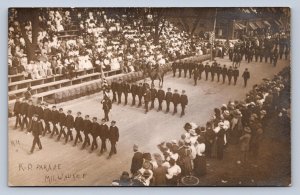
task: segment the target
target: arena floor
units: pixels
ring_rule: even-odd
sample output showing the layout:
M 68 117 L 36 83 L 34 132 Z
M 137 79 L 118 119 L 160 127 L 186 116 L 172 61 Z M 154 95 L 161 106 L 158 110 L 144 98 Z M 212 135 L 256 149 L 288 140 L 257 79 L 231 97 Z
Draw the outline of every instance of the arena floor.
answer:
M 245 94 L 251 89 L 253 85 L 261 83 L 263 78 L 270 78 L 281 70 L 285 66 L 289 65 L 290 62 L 286 60 L 279 60 L 276 67 L 265 63 L 247 63 L 244 61 L 241 63 L 240 76 L 246 67 L 250 70 L 251 76 L 247 88 L 243 88 L 243 79 L 240 77 L 236 86 L 208 81 L 200 80 L 197 86 L 194 86 L 193 79 L 183 78 L 173 78 L 170 72 L 165 76 L 164 89 L 171 87 L 172 89 L 185 90 L 189 98 L 189 104 L 186 110 L 186 115 L 180 119 L 180 105 L 178 114 L 173 116 L 171 113 L 157 112 L 157 102 L 154 110 L 150 110 L 148 114 L 144 114 L 144 109 L 130 106 L 118 105 L 114 104 L 110 114 L 110 120 L 116 120 L 119 128 L 120 136 L 120 140 L 117 144 L 117 148 L 118 154 L 109 159 L 106 159 L 108 152 L 101 156 L 98 155 L 99 149 L 90 154 L 88 149 L 84 150 L 80 150 L 80 145 L 73 147 L 73 143 L 63 144 L 63 139 L 59 142 L 49 138 L 49 135 L 41 138 L 43 149 L 41 150 L 36 149 L 34 153 L 30 155 L 28 153 L 32 143 L 33 136 L 13 129 L 14 122 L 14 118 L 9 119 L 9 185 L 17 186 L 24 185 L 30 186 L 33 185 L 43 186 L 48 185 L 70 186 L 74 185 L 83 186 L 89 186 L 110 185 L 112 180 L 118 178 L 124 170 L 129 171 L 133 153 L 132 148 L 133 144 L 138 144 L 141 152 L 158 152 L 157 144 L 163 141 L 177 140 L 183 132 L 183 125 L 187 122 L 194 122 L 202 126 L 213 115 L 213 108 L 218 107 L 230 100 L 240 100 L 245 98 Z M 102 93 L 92 95 L 59 104 L 58 107 L 62 107 L 66 110 L 70 109 L 75 113 L 80 110 L 84 115 L 87 114 L 100 118 L 104 117 L 100 101 L 102 97 Z M 227 58 L 225 59 L 216 59 L 223 64 L 231 65 Z M 129 94 L 129 102 L 131 102 L 131 98 Z M 165 104 L 163 108 L 165 111 Z

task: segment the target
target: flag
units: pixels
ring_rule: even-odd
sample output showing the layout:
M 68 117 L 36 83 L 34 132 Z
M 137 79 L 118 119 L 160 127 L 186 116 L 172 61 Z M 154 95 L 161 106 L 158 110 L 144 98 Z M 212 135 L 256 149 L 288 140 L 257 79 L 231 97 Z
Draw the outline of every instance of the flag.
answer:
M 210 35 L 209 40 L 210 44 L 213 44 L 214 42 L 215 36 L 215 32 L 211 31 L 213 32 L 210 32 Z

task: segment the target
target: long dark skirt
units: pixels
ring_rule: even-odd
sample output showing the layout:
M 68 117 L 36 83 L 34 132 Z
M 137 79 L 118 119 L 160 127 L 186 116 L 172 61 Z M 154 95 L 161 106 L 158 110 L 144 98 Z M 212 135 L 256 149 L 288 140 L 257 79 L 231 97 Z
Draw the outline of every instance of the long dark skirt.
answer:
M 206 158 L 205 156 L 201 156 L 197 155 L 195 159 L 193 160 L 194 164 L 194 170 L 195 176 L 202 176 L 206 174 Z

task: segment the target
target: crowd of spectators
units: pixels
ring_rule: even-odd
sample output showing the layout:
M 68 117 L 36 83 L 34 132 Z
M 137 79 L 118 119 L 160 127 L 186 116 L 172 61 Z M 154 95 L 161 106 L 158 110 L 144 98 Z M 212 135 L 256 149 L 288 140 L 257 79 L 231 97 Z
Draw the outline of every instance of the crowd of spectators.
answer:
M 147 152 L 143 153 L 138 151 L 138 147 L 134 145 L 134 156 L 132 160 L 131 169 L 132 177 L 125 171 L 119 180 L 113 181 L 113 185 L 142 185 L 146 186 L 151 185 L 192 185 L 184 182 L 184 178 L 190 177 L 199 178 L 206 174 L 206 159 L 214 158 L 218 160 L 222 163 L 225 148 L 232 144 L 240 147 L 240 154 L 236 154 L 237 160 L 233 163 L 249 165 L 249 156 L 253 161 L 259 157 L 260 146 L 266 125 L 271 118 L 278 117 L 276 121 L 281 125 L 286 127 L 290 125 L 290 101 L 284 101 L 286 97 L 290 97 L 290 68 L 286 67 L 277 75 L 271 80 L 265 78 L 263 83 L 259 85 L 254 85 L 252 90 L 246 96 L 245 101 L 231 101 L 227 104 L 223 104 L 221 108 L 214 108 L 214 114 L 204 127 L 191 122 L 184 125 L 184 131 L 179 140 L 173 140 L 169 142 L 164 142 L 158 145 L 162 154 L 156 153 L 152 155 Z
M 10 9 L 9 20 L 9 36 L 8 40 L 9 50 L 8 49 L 9 58 L 8 62 L 10 75 L 23 73 L 27 78 L 36 79 L 58 74 L 64 74 L 68 75 L 74 71 L 92 68 L 96 68 L 96 71 L 105 71 L 121 69 L 124 73 L 140 70 L 144 64 L 158 65 L 162 65 L 173 60 L 197 54 L 201 55 L 207 52 L 207 43 L 200 41 L 191 41 L 188 34 L 180 30 L 170 22 L 166 20 L 163 25 L 157 44 L 155 42 L 154 14 L 145 14 L 146 18 L 142 18 L 140 14 L 134 11 L 125 9 L 120 10 L 115 14 L 113 10 L 97 9 L 57 9 L 51 8 L 40 10 L 36 53 L 37 55 L 35 59 L 28 60 L 27 50 L 28 45 L 25 40 L 32 42 L 32 26 L 31 21 L 27 22 L 22 34 L 21 24 L 18 21 L 18 9 Z

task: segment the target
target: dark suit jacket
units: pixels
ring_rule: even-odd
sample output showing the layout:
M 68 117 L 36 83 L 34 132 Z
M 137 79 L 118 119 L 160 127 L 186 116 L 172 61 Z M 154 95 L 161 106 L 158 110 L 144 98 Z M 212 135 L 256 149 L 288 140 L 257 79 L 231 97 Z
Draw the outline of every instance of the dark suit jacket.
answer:
M 65 126 L 66 120 L 66 114 L 64 113 L 59 113 L 59 122 L 61 126 Z
M 160 89 L 159 89 L 157 93 L 157 96 L 158 100 L 164 100 L 165 98 L 165 94 L 164 90 Z
M 180 103 L 183 105 L 187 105 L 188 103 L 188 97 L 185 95 L 181 95 L 180 98 Z
M 20 113 L 21 103 L 22 102 L 16 101 L 14 105 L 14 112 L 15 114 L 19 114 Z
M 114 126 L 115 127 L 111 126 L 110 125 L 109 136 L 109 140 L 112 142 L 117 142 L 119 139 L 119 132 L 118 127 Z
M 86 119 L 83 121 L 83 126 L 84 134 L 87 135 L 90 133 L 92 126 L 92 122 L 90 120 Z
M 93 137 L 97 137 L 99 133 L 100 129 L 100 127 L 98 123 L 97 122 L 93 122 L 92 124 L 91 133 Z
M 52 109 L 51 113 L 50 117 L 51 115 L 51 121 L 54 123 L 58 123 L 59 121 L 59 112 L 57 110 L 53 111 Z
M 75 119 L 74 126 L 77 132 L 78 131 L 82 131 L 83 129 L 83 118 L 81 117 L 76 117 Z
M 67 115 L 66 118 L 66 125 L 65 123 L 66 127 L 71 128 L 75 127 L 74 126 L 74 117 L 71 115 Z
M 47 109 L 44 109 L 44 120 L 46 121 L 50 121 L 51 119 L 51 110 L 49 108 L 45 108 Z
M 101 140 L 106 139 L 110 136 L 109 135 L 108 126 L 105 124 L 101 125 L 100 126 L 99 131 L 100 129 L 98 136 L 99 134 L 100 139 L 103 139 Z
M 133 158 L 132 157 L 131 170 L 130 168 L 131 173 L 136 173 L 141 167 L 142 169 L 143 161 L 143 155 L 142 153 L 137 151 L 136 153 L 135 151 Z
M 171 102 L 172 100 L 172 98 L 173 96 L 171 92 L 167 92 L 165 98 L 167 102 Z
M 174 104 L 178 104 L 180 101 L 180 95 L 178 93 L 174 93 L 172 99 L 172 100 Z

